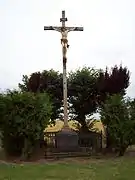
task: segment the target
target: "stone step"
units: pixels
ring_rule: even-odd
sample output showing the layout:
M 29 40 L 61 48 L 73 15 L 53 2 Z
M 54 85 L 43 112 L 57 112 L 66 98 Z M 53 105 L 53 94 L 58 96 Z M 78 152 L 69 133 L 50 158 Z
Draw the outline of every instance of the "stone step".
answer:
M 86 153 L 82 152 L 72 152 L 64 153 L 66 152 L 63 152 L 59 153 L 50 153 L 46 155 L 47 160 L 48 159 L 53 158 L 63 158 L 76 157 L 87 157 L 91 155 L 91 153 L 86 152 L 88 153 L 84 152 Z
M 74 149 L 74 150 L 70 151 L 71 149 L 68 152 L 68 153 L 86 153 L 86 152 L 91 152 L 92 151 L 92 148 L 91 147 L 78 147 L 77 149 Z M 48 148 L 46 152 L 49 152 L 49 153 L 64 153 L 64 152 L 61 151 L 60 149 L 57 148 L 49 148 L 49 149 Z M 66 153 L 66 152 L 65 153 Z

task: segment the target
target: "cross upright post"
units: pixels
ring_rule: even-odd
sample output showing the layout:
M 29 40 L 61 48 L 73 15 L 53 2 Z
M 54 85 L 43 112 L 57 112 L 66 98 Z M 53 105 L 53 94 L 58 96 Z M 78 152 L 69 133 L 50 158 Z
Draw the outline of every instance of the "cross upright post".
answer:
M 62 22 L 62 27 L 65 27 L 65 23 L 67 20 L 67 18 L 65 16 L 65 11 L 62 11 L 62 18 L 60 18 L 60 22 Z
M 55 26 L 44 26 L 44 30 L 54 30 L 60 32 L 62 36 L 61 39 L 62 48 L 63 64 L 63 96 L 64 112 L 64 128 L 68 129 L 68 111 L 67 94 L 67 83 L 66 68 L 67 56 L 66 58 L 67 50 L 69 47 L 68 40 L 67 38 L 68 32 L 73 31 L 83 31 L 83 27 L 66 27 L 65 23 L 67 20 L 67 18 L 65 16 L 65 11 L 62 11 L 62 18 L 60 18 L 60 22 L 62 22 L 62 26 L 61 27 Z

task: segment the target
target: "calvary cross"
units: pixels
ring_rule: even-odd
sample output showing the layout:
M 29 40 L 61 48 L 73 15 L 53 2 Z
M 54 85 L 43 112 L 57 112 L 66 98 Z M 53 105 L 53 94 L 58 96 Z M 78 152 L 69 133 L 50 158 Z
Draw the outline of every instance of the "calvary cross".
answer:
M 60 22 L 62 22 L 62 26 L 61 27 L 55 26 L 44 26 L 44 30 L 54 30 L 60 32 L 62 36 L 61 41 L 62 47 L 63 63 L 63 95 L 64 111 L 64 128 L 68 129 L 68 114 L 67 109 L 68 111 L 67 105 L 68 107 L 67 102 L 67 85 L 66 68 L 66 63 L 67 59 L 66 55 L 68 47 L 69 47 L 68 43 L 68 39 L 67 38 L 68 32 L 73 31 L 83 31 L 83 27 L 67 27 L 65 26 L 65 22 L 69 20 L 65 17 L 65 11 L 62 11 L 62 18 L 60 18 Z

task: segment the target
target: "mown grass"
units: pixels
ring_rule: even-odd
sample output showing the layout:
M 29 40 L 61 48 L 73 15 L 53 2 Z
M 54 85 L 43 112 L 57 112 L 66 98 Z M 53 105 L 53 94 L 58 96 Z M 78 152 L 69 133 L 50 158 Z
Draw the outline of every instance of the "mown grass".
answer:
M 80 159 L 76 161 L 72 159 L 69 161 L 70 160 L 65 160 L 60 162 L 31 164 L 7 164 L 1 163 L 0 166 L 0 180 L 76 180 L 127 180 L 131 180 L 135 179 L 135 159 L 130 157 L 122 157 L 124 158 L 119 158 L 102 160 L 94 159 L 96 160 L 90 159 Z

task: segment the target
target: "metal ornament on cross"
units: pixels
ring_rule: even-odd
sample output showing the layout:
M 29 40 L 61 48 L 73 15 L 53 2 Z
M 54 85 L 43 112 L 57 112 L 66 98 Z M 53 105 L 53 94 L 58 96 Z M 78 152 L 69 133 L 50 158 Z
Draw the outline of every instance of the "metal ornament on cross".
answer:
M 57 26 L 44 26 L 44 30 L 54 30 L 60 32 L 62 36 L 61 39 L 62 48 L 63 64 L 63 96 L 64 112 L 64 129 L 68 129 L 69 128 L 68 123 L 68 113 L 67 109 L 68 111 L 67 94 L 67 85 L 66 68 L 67 57 L 66 56 L 67 50 L 69 47 L 68 40 L 67 38 L 68 32 L 73 31 L 83 31 L 83 27 L 66 27 L 65 22 L 69 20 L 65 17 L 65 11 L 62 11 L 62 18 L 60 18 L 60 23 L 61 21 L 62 25 L 61 27 Z

